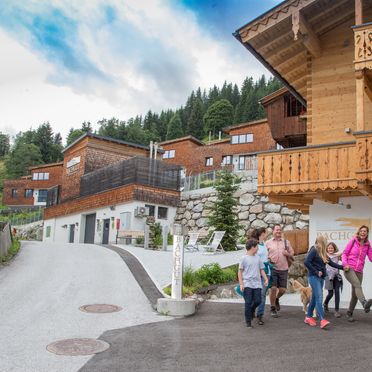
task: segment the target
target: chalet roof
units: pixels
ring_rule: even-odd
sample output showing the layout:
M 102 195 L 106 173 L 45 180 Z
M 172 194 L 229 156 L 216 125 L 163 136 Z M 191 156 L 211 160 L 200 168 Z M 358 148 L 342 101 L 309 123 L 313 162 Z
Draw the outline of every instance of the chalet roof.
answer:
M 90 133 L 86 133 L 79 137 L 73 142 L 71 144 L 64 148 L 62 152 L 64 152 L 74 146 L 85 138 L 92 138 L 105 141 L 124 145 L 128 146 L 142 149 L 147 150 L 149 150 L 149 146 L 145 146 L 121 140 L 115 139 L 110 137 L 102 136 Z
M 189 141 L 191 141 L 199 145 L 203 146 L 204 144 L 203 142 L 194 137 L 190 135 L 188 136 L 182 137 L 166 141 L 160 142 L 159 145 L 166 145 L 178 142 Z
M 264 106 L 268 104 L 270 102 L 277 99 L 278 98 L 289 92 L 287 87 L 283 87 L 278 90 L 266 96 L 259 100 L 260 103 Z
M 317 57 L 321 55 L 322 51 L 320 38 L 325 34 L 342 24 L 347 23 L 347 28 L 355 24 L 355 0 L 286 0 L 237 30 L 234 35 L 265 67 L 282 81 L 288 89 L 302 104 L 306 105 L 307 93 L 308 54 Z M 367 7 L 372 5 L 372 0 L 364 0 L 363 5 Z M 350 43 L 354 35 L 350 31 Z
M 58 162 L 46 164 L 43 164 L 35 166 L 29 167 L 29 170 L 35 170 L 40 168 L 40 169 L 42 168 L 58 166 L 63 166 L 63 160 L 62 162 Z
M 220 139 L 212 140 L 205 145 L 209 145 L 207 146 L 211 145 L 216 145 L 221 144 L 232 141 L 229 139 L 231 138 L 224 138 Z
M 223 130 L 225 133 L 229 133 L 231 130 L 240 128 L 245 127 L 261 124 L 268 122 L 266 118 L 258 120 L 249 122 L 241 123 L 223 128 Z

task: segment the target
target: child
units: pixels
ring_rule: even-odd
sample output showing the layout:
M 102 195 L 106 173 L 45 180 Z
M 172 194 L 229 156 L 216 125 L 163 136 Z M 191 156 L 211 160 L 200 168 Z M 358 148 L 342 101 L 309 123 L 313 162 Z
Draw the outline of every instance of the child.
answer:
M 315 244 L 309 251 L 306 257 L 304 264 L 308 270 L 308 280 L 312 290 L 312 295 L 311 299 L 304 322 L 311 326 L 316 326 L 316 321 L 312 316 L 315 307 L 320 321 L 320 328 L 325 329 L 331 324 L 325 317 L 323 306 L 323 293 L 324 279 L 327 275 L 326 268 L 326 264 L 338 269 L 343 269 L 342 266 L 335 263 L 328 258 L 326 250 L 327 248 L 327 240 L 321 235 L 316 238 Z
M 324 302 L 324 310 L 327 314 L 329 311 L 328 305 L 334 294 L 335 296 L 335 312 L 334 317 L 338 318 L 342 317 L 339 311 L 340 297 L 340 292 L 342 289 L 343 281 L 338 269 L 334 268 L 327 264 L 326 266 L 327 276 L 325 280 L 325 289 L 328 289 L 328 294 Z M 334 263 L 338 263 L 340 260 L 341 252 L 339 252 L 337 247 L 335 243 L 330 242 L 327 247 L 327 255 Z
M 246 254 L 242 259 L 239 265 L 239 270 L 238 275 L 240 288 L 243 293 L 245 304 L 245 320 L 248 328 L 252 328 L 251 322 L 252 318 L 252 315 L 261 302 L 261 294 L 262 288 L 261 275 L 264 280 L 264 286 L 268 286 L 268 279 L 264 270 L 264 263 L 256 254 L 258 250 L 258 241 L 255 239 L 249 239 L 246 244 Z

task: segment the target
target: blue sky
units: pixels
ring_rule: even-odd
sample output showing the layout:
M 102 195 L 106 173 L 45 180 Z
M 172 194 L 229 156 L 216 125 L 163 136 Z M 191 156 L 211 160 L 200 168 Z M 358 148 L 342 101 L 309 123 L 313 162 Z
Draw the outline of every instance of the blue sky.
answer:
M 267 71 L 231 36 L 236 29 L 278 4 L 277 0 L 99 0 L 40 0 L 36 1 L 14 0 L 5 0 L 0 3 L 0 50 L 2 57 L 2 68 L 0 72 L 0 131 L 12 134 L 37 126 L 44 121 L 49 120 L 55 131 L 59 131 L 65 136 L 70 127 L 78 128 L 86 119 L 94 123 L 104 117 L 109 118 L 114 116 L 124 120 L 137 114 L 145 114 L 149 109 L 158 112 L 163 109 L 174 108 L 184 103 L 192 89 L 222 85 L 224 80 L 231 81 L 240 85 L 247 74 L 256 78 Z

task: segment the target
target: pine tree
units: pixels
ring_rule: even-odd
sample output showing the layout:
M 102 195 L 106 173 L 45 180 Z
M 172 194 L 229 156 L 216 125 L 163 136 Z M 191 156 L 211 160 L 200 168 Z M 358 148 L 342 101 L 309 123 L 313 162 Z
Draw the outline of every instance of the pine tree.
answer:
M 212 208 L 212 212 L 208 219 L 208 226 L 217 231 L 226 231 L 222 241 L 222 245 L 226 251 L 236 250 L 236 244 L 238 236 L 239 226 L 239 222 L 234 208 L 237 206 L 237 201 L 233 196 L 234 192 L 238 189 L 240 180 L 235 174 L 225 169 L 223 169 L 219 174 L 215 187 L 217 194 L 217 199 Z
M 203 104 L 200 98 L 196 98 L 195 101 L 188 123 L 187 128 L 187 133 L 199 139 L 202 139 L 204 134 L 203 119 Z
M 175 114 L 174 114 L 169 123 L 167 133 L 166 139 L 169 140 L 182 137 L 183 135 L 182 124 L 180 116 L 178 112 Z

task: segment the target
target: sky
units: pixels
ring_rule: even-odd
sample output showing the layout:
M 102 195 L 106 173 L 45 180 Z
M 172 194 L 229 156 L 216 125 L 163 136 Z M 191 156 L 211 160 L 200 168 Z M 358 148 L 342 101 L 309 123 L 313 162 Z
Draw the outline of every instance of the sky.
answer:
M 279 0 L 1 0 L 0 5 L 0 131 L 12 136 L 21 131 L 35 129 L 44 122 L 49 121 L 55 133 L 60 132 L 65 139 L 70 128 L 80 128 L 82 122 L 90 120 L 95 130 L 98 119 L 115 117 L 124 120 L 137 115 L 145 115 L 148 110 L 155 112 L 181 106 L 193 90 L 199 87 L 208 89 L 214 85 L 221 86 L 225 80 L 241 85 L 246 76 L 257 78 L 263 74 L 269 75 L 268 71 L 231 35 L 234 31 L 280 2 Z

